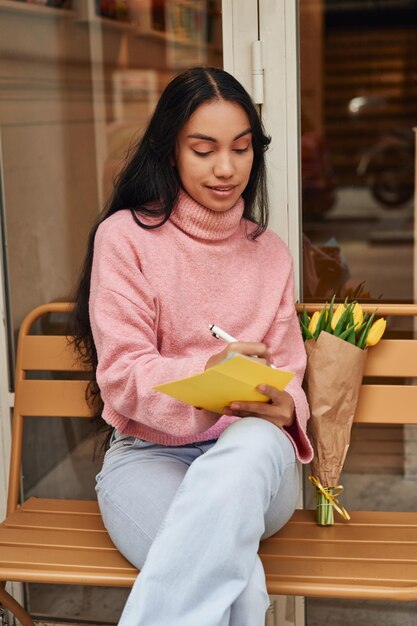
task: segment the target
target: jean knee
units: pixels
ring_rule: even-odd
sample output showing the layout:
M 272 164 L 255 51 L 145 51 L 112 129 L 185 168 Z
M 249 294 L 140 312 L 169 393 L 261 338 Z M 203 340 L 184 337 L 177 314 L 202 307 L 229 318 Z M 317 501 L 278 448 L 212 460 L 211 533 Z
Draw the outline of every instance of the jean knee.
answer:
M 240 453 L 250 459 L 258 460 L 269 456 L 275 460 L 279 460 L 284 467 L 291 463 L 295 463 L 295 452 L 292 443 L 283 430 L 268 421 L 261 418 L 253 417 L 247 417 L 233 423 L 221 436 L 219 440 L 223 438 L 231 443 L 234 447 L 238 448 Z

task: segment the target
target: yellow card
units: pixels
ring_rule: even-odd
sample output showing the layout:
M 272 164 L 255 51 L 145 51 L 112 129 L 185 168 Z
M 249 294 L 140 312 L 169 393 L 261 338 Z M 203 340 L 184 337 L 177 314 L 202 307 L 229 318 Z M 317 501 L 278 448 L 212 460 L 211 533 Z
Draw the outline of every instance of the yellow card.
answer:
M 293 377 L 294 373 L 272 368 L 256 361 L 239 355 L 233 355 L 221 363 L 196 375 L 155 386 L 154 389 L 195 407 L 223 414 L 223 408 L 233 401 L 246 401 L 267 402 L 269 398 L 255 390 L 258 385 L 265 384 L 272 386 L 282 391 Z

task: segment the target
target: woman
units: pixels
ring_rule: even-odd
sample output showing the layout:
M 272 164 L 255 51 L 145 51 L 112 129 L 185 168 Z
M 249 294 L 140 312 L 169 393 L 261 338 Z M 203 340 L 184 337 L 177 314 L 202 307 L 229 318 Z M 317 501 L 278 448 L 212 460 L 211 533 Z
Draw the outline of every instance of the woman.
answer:
M 103 404 L 102 418 L 112 427 L 111 441 L 96 485 L 102 518 L 116 546 L 141 572 L 133 588 L 120 621 L 120 626 L 262 626 L 268 604 L 264 572 L 257 553 L 260 540 L 276 532 L 292 515 L 298 498 L 299 486 L 296 461 L 309 462 L 313 454 L 305 432 L 309 409 L 301 385 L 305 364 L 305 354 L 294 305 L 292 264 L 289 251 L 277 235 L 266 230 L 268 215 L 266 195 L 264 153 L 269 143 L 252 102 L 244 88 L 230 74 L 215 68 L 194 68 L 175 78 L 164 90 L 144 135 L 117 182 L 111 202 L 91 233 L 87 258 L 77 291 L 75 315 L 77 343 L 86 345 L 86 359 L 93 365 Z M 269 403 L 233 402 L 219 415 L 186 405 L 152 389 L 155 385 L 197 373 L 222 361 L 233 351 L 296 372 L 286 391 L 260 386 Z M 223 345 L 209 333 L 209 323 L 217 324 L 240 340 Z

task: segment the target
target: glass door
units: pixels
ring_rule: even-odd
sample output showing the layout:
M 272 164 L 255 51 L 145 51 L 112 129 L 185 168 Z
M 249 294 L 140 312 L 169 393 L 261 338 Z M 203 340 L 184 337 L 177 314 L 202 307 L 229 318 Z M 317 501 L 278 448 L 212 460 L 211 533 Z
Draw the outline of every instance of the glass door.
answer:
M 415 0 L 379 0 L 340 2 L 336 0 L 300 0 L 299 7 L 302 194 L 303 301 L 324 301 L 336 293 L 339 300 L 356 298 L 361 302 L 412 303 L 416 301 L 415 137 L 417 90 L 415 80 L 417 44 L 417 17 Z M 417 472 L 417 430 L 415 426 L 377 425 L 354 424 L 350 445 L 340 482 L 346 488 L 343 497 L 347 510 L 415 510 L 415 497 L 411 502 L 407 494 L 414 489 Z M 348 601 L 311 598 L 307 600 L 307 625 L 323 624 L 332 614 L 334 623 L 378 625 L 383 621 L 392 624 L 411 624 L 415 622 L 416 603 L 373 602 L 361 600 Z M 412 338 L 416 330 L 409 318 L 388 318 L 387 337 Z M 313 507 L 314 490 L 306 486 L 307 506 Z
M 125 160 L 128 148 L 141 134 L 161 92 L 169 80 L 185 68 L 197 65 L 223 67 L 234 72 L 250 90 L 250 51 L 242 55 L 242 47 L 257 37 L 257 4 L 251 0 L 77 0 L 0 0 L 0 85 L 1 89 L 0 120 L 3 196 L 2 213 L 5 290 L 2 312 L 8 311 L 9 342 L 4 336 L 1 347 L 2 367 L 2 446 L 7 446 L 10 429 L 8 405 L 14 382 L 7 376 L 7 359 L 12 373 L 15 342 L 22 319 L 32 308 L 45 302 L 69 299 L 83 260 L 89 229 L 112 189 L 113 180 Z M 29 429 L 25 444 L 23 491 L 28 495 L 56 497 L 93 498 L 95 467 L 91 468 L 92 447 L 88 437 L 89 428 L 58 420 L 46 420 L 43 425 L 39 419 Z M 26 591 L 29 610 L 34 616 L 85 621 L 117 622 L 127 591 L 84 587 L 74 589 L 29 585 Z M 54 333 L 66 320 L 56 315 L 43 321 L 43 330 Z M 5 502 L 5 470 L 2 466 L 0 500 Z

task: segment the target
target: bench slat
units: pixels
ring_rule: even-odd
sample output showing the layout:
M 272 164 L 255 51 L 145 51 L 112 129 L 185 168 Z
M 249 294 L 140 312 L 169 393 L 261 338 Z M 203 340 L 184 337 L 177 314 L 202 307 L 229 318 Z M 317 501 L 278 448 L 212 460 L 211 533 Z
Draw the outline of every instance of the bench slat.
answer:
M 311 541 L 336 543 L 343 544 L 363 544 L 369 542 L 369 535 L 372 535 L 372 542 L 376 545 L 383 545 L 390 543 L 413 545 L 417 542 L 417 525 L 411 529 L 409 526 L 396 526 L 394 534 L 391 526 L 369 527 L 369 531 L 364 531 L 363 527 L 354 525 L 349 522 L 349 528 L 344 529 L 342 537 L 336 523 L 337 533 L 329 533 L 327 537 L 320 532 L 316 532 L 311 523 L 309 537 L 306 538 L 305 528 L 292 524 L 287 528 L 285 533 L 272 539 L 265 540 L 264 551 L 273 553 L 278 549 L 272 544 L 284 542 L 301 541 L 306 542 Z M 357 512 L 349 510 L 349 514 L 354 517 Z
M 16 410 L 23 415 L 59 417 L 81 417 L 90 418 L 91 415 L 85 401 L 85 392 L 88 381 L 25 380 L 20 382 L 19 396 L 16 402 Z M 355 418 L 356 423 L 417 424 L 417 386 L 391 385 L 362 385 Z
M 22 415 L 27 416 L 66 417 L 80 417 L 91 418 L 91 413 L 86 403 L 85 396 L 88 381 L 82 380 L 24 380 L 19 382 L 16 392 L 16 411 Z
M 294 557 L 311 558 L 319 559 L 334 558 L 340 558 L 341 560 L 362 559 L 365 551 L 367 560 L 371 560 L 375 562 L 381 561 L 387 565 L 390 561 L 417 564 L 417 541 L 397 542 L 390 539 L 382 545 L 381 541 L 375 542 L 369 539 L 369 544 L 364 552 L 363 541 L 357 542 L 341 540 L 337 542 L 327 541 L 317 541 L 305 538 L 301 547 L 299 538 L 285 541 L 273 541 L 262 548 L 262 555 L 267 556 Z
M 81 372 L 88 371 L 87 367 L 79 361 L 73 348 L 69 343 L 67 337 L 59 335 L 28 335 L 23 337 L 22 356 L 22 369 L 28 371 L 62 371 Z M 369 351 L 365 369 L 365 375 L 372 376 L 417 377 L 417 346 L 415 340 L 383 340 Z
M 93 546 L 98 549 L 116 550 L 108 534 L 94 531 L 82 530 L 78 530 L 56 529 L 52 530 L 48 528 L 45 529 L 31 528 L 29 533 L 26 527 L 12 527 L 6 526 L 0 526 L 0 546 L 11 546 L 15 545 L 28 546 L 57 546 L 77 548 L 90 548 Z
M 39 567 L 59 567 L 68 570 L 90 568 L 105 569 L 109 571 L 120 570 L 130 571 L 134 567 L 116 550 L 111 551 L 93 548 L 86 548 L 82 550 L 75 550 L 71 547 L 41 546 L 23 546 L 22 549 L 18 549 L 14 546 L 1 545 L 1 561 L 7 564 L 28 567 L 35 565 L 39 565 Z
M 319 581 L 320 578 L 330 578 L 337 582 L 338 580 L 349 581 L 366 585 L 374 580 L 388 586 L 394 582 L 398 584 L 417 587 L 416 576 L 416 562 L 410 561 L 406 562 L 396 558 L 395 554 L 391 554 L 387 546 L 388 558 L 376 560 L 368 556 L 367 550 L 363 551 L 363 558 L 352 558 L 340 556 L 337 552 L 324 556 L 313 558 L 306 555 L 301 551 L 299 556 L 285 556 L 280 557 L 260 554 L 266 575 L 281 576 L 285 573 L 286 578 L 300 578 Z M 349 576 L 345 575 L 348 570 Z
M 92 530 L 96 532 L 106 532 L 100 517 L 95 515 L 89 515 L 73 513 L 58 514 L 47 512 L 27 512 L 23 511 L 20 515 L 15 513 L 7 519 L 4 524 L 8 527 L 55 529 L 59 528 L 68 530 L 75 529 L 80 531 L 87 530 Z
M 388 570 L 381 567 L 380 576 L 374 579 L 362 578 L 368 571 L 367 566 L 356 572 L 356 578 L 343 578 L 340 573 L 344 571 L 352 572 L 350 562 L 341 562 L 333 567 L 328 563 L 323 563 L 313 572 L 305 568 L 301 560 L 287 570 L 288 562 L 280 562 L 279 566 L 282 573 L 276 573 L 272 571 L 274 563 L 270 569 L 268 564 L 262 559 L 264 565 L 267 584 L 269 594 L 276 595 L 302 596 L 324 598 L 341 598 L 375 600 L 394 600 L 403 602 L 417 600 L 417 587 L 415 581 L 415 576 L 408 580 L 403 580 L 401 566 L 396 572 L 392 572 L 392 578 L 388 580 L 382 576 Z M 399 573 L 399 579 L 395 578 L 395 573 Z M 319 569 L 319 575 L 315 574 Z
M 355 423 L 417 424 L 417 386 L 391 385 L 372 385 L 364 384 L 361 389 L 355 416 Z
M 32 566 L 23 564 L 7 565 L 4 567 L 0 556 L 0 577 L 5 580 L 28 583 L 60 584 L 86 585 L 112 587 L 124 587 L 128 588 L 132 587 L 139 572 L 132 567 L 130 570 L 126 569 L 115 569 L 109 570 L 99 569 L 92 567 L 65 569 L 60 567 L 46 566 L 38 567 L 38 565 Z
M 365 376 L 371 376 L 415 377 L 417 377 L 417 342 L 411 339 L 405 340 L 391 339 L 393 340 L 382 340 L 375 346 L 369 349 L 365 367 Z
M 25 335 L 22 340 L 22 357 L 21 365 L 22 369 L 27 371 L 32 370 L 42 371 L 46 370 L 53 371 L 76 371 L 78 372 L 87 371 L 86 366 L 77 359 L 77 355 L 74 349 L 70 344 L 66 336 L 58 335 Z
M 89 585 L 132 587 L 139 571 L 126 561 L 118 551 L 111 552 L 107 551 L 83 550 L 85 558 L 85 563 L 73 563 L 71 555 L 73 553 L 78 556 L 82 552 L 77 552 L 72 549 L 61 551 L 55 547 L 48 549 L 43 547 L 35 549 L 24 547 L 18 548 L 14 545 L 11 549 L 0 545 L 1 549 L 0 560 L 0 579 L 21 582 L 33 582 L 37 583 Z M 106 561 L 100 557 L 105 554 L 112 554 Z
M 18 510 L 33 511 L 40 511 L 60 513 L 66 513 L 64 512 L 83 514 L 93 514 L 100 516 L 98 504 L 96 500 L 75 500 L 71 499 L 67 500 L 61 499 L 56 499 L 40 498 L 31 496 Z

